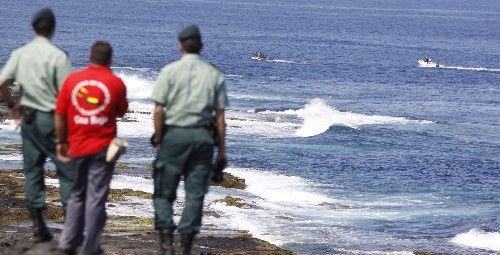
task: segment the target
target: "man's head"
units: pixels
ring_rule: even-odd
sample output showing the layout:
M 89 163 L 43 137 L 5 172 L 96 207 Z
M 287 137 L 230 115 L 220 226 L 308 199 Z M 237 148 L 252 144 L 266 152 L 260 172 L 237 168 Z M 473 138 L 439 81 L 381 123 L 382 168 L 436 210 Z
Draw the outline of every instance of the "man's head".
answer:
M 180 43 L 180 47 L 182 52 L 185 53 L 191 53 L 198 54 L 202 51 L 203 45 L 201 39 L 201 35 L 200 31 L 198 27 L 194 25 L 192 25 L 183 29 L 179 34 L 178 39 Z
M 98 65 L 105 66 L 109 67 L 111 65 L 112 61 L 112 48 L 110 44 L 108 42 L 104 41 L 96 41 L 92 47 L 91 51 L 90 60 L 93 64 Z
M 45 8 L 40 10 L 33 15 L 32 21 L 32 25 L 33 29 L 37 35 L 43 36 L 49 38 L 53 36 L 55 29 L 55 16 L 53 12 L 50 8 Z

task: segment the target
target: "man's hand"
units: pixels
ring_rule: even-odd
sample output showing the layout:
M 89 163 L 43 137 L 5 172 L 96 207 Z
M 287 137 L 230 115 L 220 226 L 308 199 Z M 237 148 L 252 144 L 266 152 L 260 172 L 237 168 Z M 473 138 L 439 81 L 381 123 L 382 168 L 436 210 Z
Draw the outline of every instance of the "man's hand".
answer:
M 227 164 L 227 160 L 225 152 L 219 152 L 217 156 L 217 158 L 213 167 L 213 171 L 212 182 L 219 183 L 223 182 L 224 181 L 224 177 L 223 170 L 226 168 Z
M 58 159 L 62 162 L 67 163 L 71 160 L 71 157 L 69 157 L 68 152 L 68 147 L 67 143 L 56 144 L 56 155 Z
M 228 162 L 227 161 L 227 157 L 225 151 L 223 152 L 219 152 L 216 159 L 215 164 L 216 168 L 222 169 L 226 168 Z

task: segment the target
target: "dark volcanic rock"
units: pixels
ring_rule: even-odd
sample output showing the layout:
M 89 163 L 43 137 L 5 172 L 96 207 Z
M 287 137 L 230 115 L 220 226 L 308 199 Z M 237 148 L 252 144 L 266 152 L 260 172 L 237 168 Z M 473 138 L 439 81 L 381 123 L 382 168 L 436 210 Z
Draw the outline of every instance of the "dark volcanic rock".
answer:
M 23 190 L 24 180 L 20 171 L 8 170 L 0 170 L 0 254 L 18 255 L 23 254 L 54 254 L 57 244 L 57 240 L 61 231 L 52 227 L 50 231 L 54 234 L 55 240 L 47 243 L 33 244 L 28 214 L 23 205 Z M 110 216 L 107 222 L 105 232 L 101 241 L 105 254 L 135 254 L 140 255 L 157 254 L 159 250 L 158 236 L 157 232 L 153 227 L 153 219 L 125 216 Z M 216 236 L 206 235 L 202 232 L 195 240 L 193 254 L 244 255 L 256 254 L 269 255 L 283 255 L 294 254 L 276 246 L 243 233 L 232 236 Z M 48 208 L 44 213 L 49 226 L 56 226 L 52 223 L 63 223 L 62 209 L 52 203 L 47 203 Z M 47 187 L 46 193 L 48 201 L 58 201 L 58 189 L 51 187 Z M 140 195 L 128 190 L 117 191 L 113 191 L 118 199 L 126 195 Z M 175 249 L 179 252 L 179 236 L 175 235 Z

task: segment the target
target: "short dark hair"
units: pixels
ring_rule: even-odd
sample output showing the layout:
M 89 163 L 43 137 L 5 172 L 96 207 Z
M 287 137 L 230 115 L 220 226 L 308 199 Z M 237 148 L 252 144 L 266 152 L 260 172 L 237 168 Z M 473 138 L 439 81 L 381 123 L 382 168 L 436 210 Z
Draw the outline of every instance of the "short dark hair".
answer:
M 93 64 L 104 65 L 108 65 L 111 63 L 112 53 L 113 51 L 111 46 L 108 42 L 104 41 L 96 41 L 93 45 L 91 51 L 91 60 Z
M 40 35 L 48 37 L 49 36 L 54 32 L 55 26 L 55 22 L 54 20 L 46 19 L 40 19 L 40 20 L 33 24 L 33 28 L 36 33 Z
M 198 54 L 200 53 L 203 46 L 202 41 L 201 43 L 201 38 L 195 37 L 191 37 L 193 38 L 190 38 L 181 42 L 181 44 L 184 49 L 187 53 L 193 53 Z

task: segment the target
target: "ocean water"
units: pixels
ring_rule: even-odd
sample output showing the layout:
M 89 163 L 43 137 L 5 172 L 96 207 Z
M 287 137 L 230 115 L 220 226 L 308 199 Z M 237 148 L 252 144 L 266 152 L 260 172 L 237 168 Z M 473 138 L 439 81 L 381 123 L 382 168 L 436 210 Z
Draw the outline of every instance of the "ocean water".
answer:
M 127 117 L 138 122 L 120 122 L 118 132 L 134 145 L 121 161 L 137 167 L 116 177 L 113 185 L 151 192 L 150 171 L 142 167 L 154 158 L 154 151 L 147 142 L 152 130 L 150 94 L 157 74 L 164 64 L 179 58 L 176 39 L 177 32 L 188 24 L 200 25 L 205 45 L 203 56 L 225 73 L 231 106 L 227 112 L 230 167 L 227 171 L 246 180 L 248 188 L 242 191 L 213 188 L 207 198 L 206 208 L 223 214 L 223 220 L 205 219 L 228 228 L 247 230 L 255 236 L 300 254 L 410 254 L 417 249 L 443 254 L 500 254 L 500 2 L 496 0 L 426 0 L 280 1 L 207 0 L 35 1 L 3 0 L 0 9 L 0 63 L 5 63 L 9 52 L 32 37 L 28 22 L 35 9 L 51 5 L 58 16 L 58 29 L 54 42 L 69 53 L 75 67 L 84 67 L 87 63 L 89 46 L 97 39 L 110 40 L 115 50 L 114 69 L 124 80 L 128 88 L 131 112 Z M 18 132 L 10 121 L 0 125 L 0 143 L 19 143 Z M 214 201 L 228 194 L 244 198 L 249 205 L 243 208 L 230 207 Z M 21 156 L 11 153 L 0 158 L 0 168 L 20 167 Z M 150 201 L 143 201 L 144 207 L 114 212 L 120 214 L 151 215 Z M 439 68 L 420 68 L 416 62 L 426 56 L 441 64 Z M 256 61 L 249 58 L 256 50 L 268 55 L 274 60 Z

